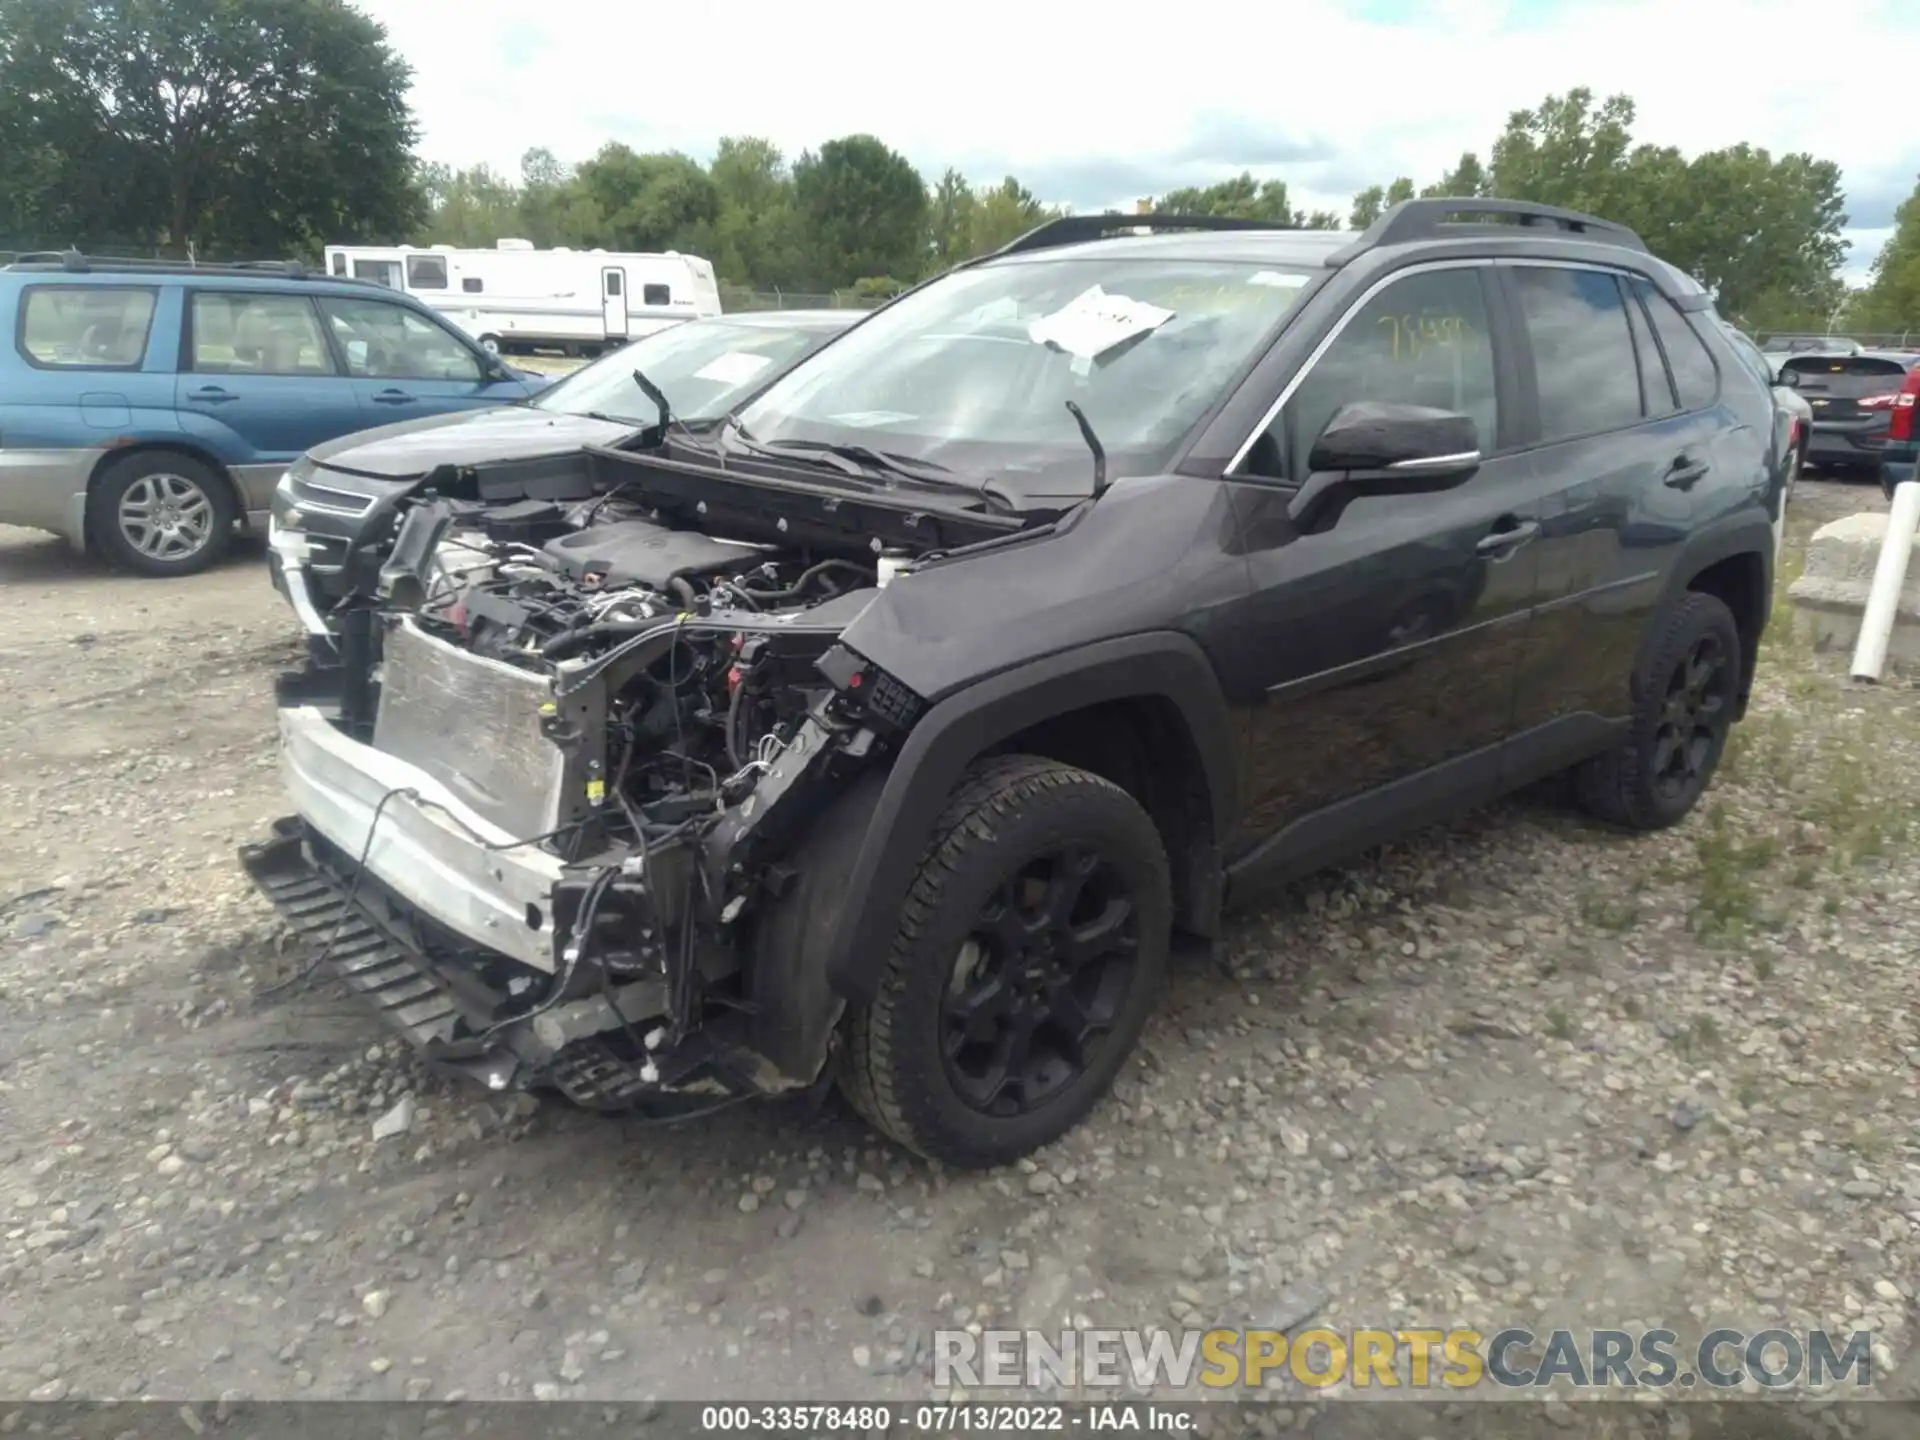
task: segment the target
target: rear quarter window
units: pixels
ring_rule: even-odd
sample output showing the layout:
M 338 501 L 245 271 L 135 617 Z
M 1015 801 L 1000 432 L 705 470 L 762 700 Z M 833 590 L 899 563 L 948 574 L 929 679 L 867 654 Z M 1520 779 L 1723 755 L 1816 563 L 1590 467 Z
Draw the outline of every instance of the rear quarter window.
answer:
M 1665 355 L 1681 409 L 1687 411 L 1705 409 L 1718 398 L 1719 378 L 1711 353 L 1685 316 L 1649 283 L 1636 280 L 1632 286 L 1651 319 L 1655 334 Z
M 150 288 L 99 286 L 31 286 L 24 291 L 19 324 L 18 347 L 30 362 L 43 368 L 128 369 L 137 367 L 144 358 L 157 294 Z

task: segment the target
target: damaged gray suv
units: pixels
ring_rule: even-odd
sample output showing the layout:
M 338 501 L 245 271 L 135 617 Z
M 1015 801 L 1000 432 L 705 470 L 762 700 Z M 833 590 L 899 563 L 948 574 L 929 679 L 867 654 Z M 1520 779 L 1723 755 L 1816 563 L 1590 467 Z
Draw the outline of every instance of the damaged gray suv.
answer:
M 282 767 L 296 812 L 243 861 L 328 968 L 438 1061 L 498 1087 L 551 1087 L 590 1108 L 676 1114 L 839 1083 L 860 1112 L 902 1145 L 961 1166 L 1005 1162 L 1060 1136 L 1107 1090 L 1156 1001 L 1174 932 L 1217 937 L 1227 906 L 1449 812 L 1563 769 L 1593 814 L 1628 829 L 1671 825 L 1696 804 L 1746 703 L 1771 586 L 1786 474 L 1766 386 L 1733 355 L 1704 292 L 1617 225 L 1540 206 L 1480 199 L 1408 201 L 1358 237 L 1171 217 L 1069 217 L 892 301 L 718 420 L 680 421 L 665 403 L 639 441 L 440 467 L 378 499 L 331 614 L 339 649 L 280 681 Z

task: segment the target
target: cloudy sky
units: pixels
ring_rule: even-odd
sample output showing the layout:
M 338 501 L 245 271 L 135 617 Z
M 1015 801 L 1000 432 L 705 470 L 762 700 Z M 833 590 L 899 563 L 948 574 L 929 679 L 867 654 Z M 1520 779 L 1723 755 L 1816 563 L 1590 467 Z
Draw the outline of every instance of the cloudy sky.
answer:
M 842 133 L 871 131 L 907 155 L 930 180 L 952 164 L 980 182 L 1013 173 L 1044 199 L 1092 210 L 1246 171 L 1286 180 L 1299 205 L 1345 211 L 1353 191 L 1406 173 L 1423 185 L 1438 177 L 1465 148 L 1485 154 L 1509 112 L 1576 85 L 1635 97 L 1638 138 L 1695 152 L 1745 140 L 1777 151 L 1806 150 L 1841 164 L 1848 192 L 1852 274 L 1863 274 L 1920 171 L 1920 137 L 1893 77 L 1920 74 L 1920 27 L 1896 0 L 1287 0 L 1181 0 L 1174 5 L 988 0 L 924 11 L 898 0 L 735 0 L 721 7 L 636 4 L 629 0 L 464 0 L 360 0 L 414 64 L 425 155 L 457 166 L 486 162 L 512 175 L 530 145 L 577 162 L 609 139 L 706 158 L 722 134 L 767 135 L 792 155 Z M 1840 78 L 1819 56 L 1852 56 Z

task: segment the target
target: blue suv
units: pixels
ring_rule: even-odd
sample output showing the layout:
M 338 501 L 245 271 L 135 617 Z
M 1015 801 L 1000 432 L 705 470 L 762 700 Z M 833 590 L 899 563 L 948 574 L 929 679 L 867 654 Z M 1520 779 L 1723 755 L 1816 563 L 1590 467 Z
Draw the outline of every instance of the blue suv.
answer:
M 520 401 L 544 385 L 545 378 L 510 369 L 421 303 L 377 284 L 326 277 L 289 262 L 212 266 L 94 259 L 72 253 L 26 258 L 0 269 L 0 319 L 12 344 L 0 346 L 0 523 L 48 530 L 142 575 L 179 576 L 205 569 L 227 549 L 237 525 L 264 528 L 274 485 L 283 471 L 308 448 L 349 433 L 410 417 Z

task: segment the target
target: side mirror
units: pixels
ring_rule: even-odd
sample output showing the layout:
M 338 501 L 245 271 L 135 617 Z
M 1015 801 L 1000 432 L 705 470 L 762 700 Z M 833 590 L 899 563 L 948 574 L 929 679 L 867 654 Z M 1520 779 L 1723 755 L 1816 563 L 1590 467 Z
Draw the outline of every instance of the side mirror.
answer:
M 1477 471 L 1482 458 L 1476 427 L 1471 417 L 1444 409 L 1389 402 L 1356 402 L 1340 407 L 1315 441 L 1308 455 L 1309 474 L 1291 499 L 1287 513 L 1302 530 L 1320 529 L 1333 522 L 1349 500 L 1364 495 L 1430 493 L 1453 488 Z

